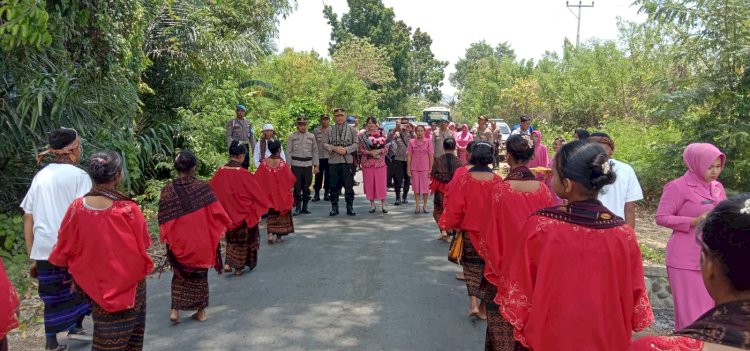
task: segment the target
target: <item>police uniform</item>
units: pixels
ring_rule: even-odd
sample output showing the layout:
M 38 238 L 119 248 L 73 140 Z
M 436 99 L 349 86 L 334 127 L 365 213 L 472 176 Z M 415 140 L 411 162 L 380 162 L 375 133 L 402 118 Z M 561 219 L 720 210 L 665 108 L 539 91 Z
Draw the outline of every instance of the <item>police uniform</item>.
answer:
M 389 173 L 388 177 L 392 180 L 396 196 L 396 202 L 393 204 L 397 206 L 403 203 L 408 203 L 407 197 L 410 187 L 410 178 L 408 175 L 407 161 L 408 157 L 407 152 L 409 141 L 415 137 L 412 131 L 405 131 L 399 128 L 398 132 L 395 128 L 389 132 L 387 142 L 395 142 L 396 145 L 394 158 L 389 167 Z
M 309 214 L 308 207 L 308 202 L 310 199 L 310 187 L 312 183 L 313 167 L 319 165 L 318 156 L 318 149 L 316 139 L 313 133 L 308 132 L 302 133 L 296 131 L 289 136 L 287 142 L 287 155 L 286 159 L 289 160 L 292 172 L 296 177 L 294 188 L 295 208 L 294 215 L 298 215 L 301 213 Z M 301 116 L 297 118 L 297 124 L 308 124 L 307 117 Z
M 434 158 L 436 159 L 443 156 L 445 152 L 443 148 L 443 140 L 450 138 L 455 138 L 454 134 L 451 130 L 446 128 L 444 131 L 439 128 L 437 128 L 433 133 L 432 139 L 434 151 Z M 447 119 L 444 120 L 447 121 Z
M 342 187 L 345 188 L 345 198 L 348 215 L 355 215 L 353 210 L 354 192 L 353 188 L 354 184 L 353 170 L 354 158 L 351 154 L 358 150 L 358 142 L 357 131 L 352 127 L 344 123 L 343 125 L 335 124 L 329 127 L 328 135 L 329 141 L 323 144 L 325 149 L 329 152 L 329 159 L 328 159 L 330 175 L 330 199 L 332 207 L 330 214 L 332 217 L 339 214 L 338 204 L 339 198 Z M 343 147 L 346 152 L 342 155 L 333 150 L 338 147 Z M 346 110 L 341 109 L 334 110 L 335 115 L 345 114 Z
M 319 194 L 322 187 L 324 190 L 324 201 L 329 201 L 330 188 L 329 184 L 330 178 L 330 173 L 328 167 L 329 152 L 324 148 L 324 144 L 328 143 L 328 133 L 331 127 L 330 124 L 328 128 L 324 128 L 320 126 L 315 129 L 313 133 L 315 135 L 318 149 L 319 170 L 315 177 L 314 188 L 315 194 L 312 200 L 313 202 L 320 201 L 320 197 Z M 330 119 L 328 115 L 324 114 L 321 116 L 321 120 L 325 118 Z
M 248 120 L 244 118 L 233 118 L 227 122 L 225 127 L 226 131 L 226 137 L 227 147 L 231 146 L 232 142 L 236 140 L 245 150 L 245 157 L 242 164 L 242 168 L 249 169 L 250 146 L 254 142 L 252 134 L 252 127 Z M 243 105 L 237 105 L 236 110 L 246 111 L 247 108 Z

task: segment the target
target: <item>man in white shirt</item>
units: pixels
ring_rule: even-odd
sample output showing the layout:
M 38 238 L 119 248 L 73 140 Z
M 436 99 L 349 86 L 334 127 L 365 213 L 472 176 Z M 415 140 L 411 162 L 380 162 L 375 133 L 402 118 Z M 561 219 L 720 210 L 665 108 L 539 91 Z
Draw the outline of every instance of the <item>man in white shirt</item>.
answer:
M 615 148 L 615 142 L 605 133 L 597 132 L 590 135 L 589 140 L 599 143 L 603 146 L 611 162 L 612 168 L 616 175 L 616 179 L 614 183 L 606 186 L 599 192 L 598 198 L 603 204 L 606 207 L 615 214 L 625 219 L 627 224 L 634 228 L 636 220 L 635 213 L 635 202 L 643 199 L 643 193 L 635 172 L 631 166 L 625 163 L 612 158 Z
M 263 138 L 257 142 L 256 142 L 253 154 L 254 154 L 253 158 L 256 170 L 261 162 L 263 160 L 271 156 L 271 154 L 267 147 L 270 142 L 274 140 L 275 134 L 274 128 L 272 124 L 263 124 Z M 285 162 L 286 160 L 285 152 L 282 145 L 280 152 L 280 156 Z
M 87 173 L 75 165 L 79 162 L 82 151 L 77 133 L 74 129 L 60 128 L 48 134 L 49 149 L 38 156 L 39 163 L 45 155 L 55 155 L 54 161 L 42 169 L 36 174 L 26 195 L 20 206 L 24 211 L 24 234 L 27 252 L 33 261 L 32 274 L 39 277 L 39 294 L 44 304 L 44 319 L 46 339 L 46 350 L 66 350 L 67 346 L 58 344 L 56 334 L 67 330 L 69 339 L 91 341 L 91 336 L 81 327 L 84 316 L 91 313 L 91 306 L 86 302 L 81 291 L 71 291 L 72 277 L 65 267 L 57 267 L 48 262 L 49 255 L 53 247 L 57 242 L 58 232 L 63 218 L 70 204 L 76 199 L 83 196 L 90 191 L 92 184 Z

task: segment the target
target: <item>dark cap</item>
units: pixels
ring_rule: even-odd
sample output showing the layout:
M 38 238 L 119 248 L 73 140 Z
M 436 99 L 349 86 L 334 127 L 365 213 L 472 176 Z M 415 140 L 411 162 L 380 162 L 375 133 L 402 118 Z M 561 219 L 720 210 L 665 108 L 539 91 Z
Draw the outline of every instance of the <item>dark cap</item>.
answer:
M 323 119 L 330 119 L 329 115 L 325 114 L 321 114 L 320 117 L 321 121 Z
M 487 121 L 489 119 L 485 116 L 483 115 L 478 117 L 479 120 L 483 120 Z
M 531 121 L 531 117 L 527 115 L 521 115 L 520 117 L 520 121 L 523 122 Z
M 336 115 L 344 115 L 346 114 L 346 110 L 342 108 L 337 108 L 333 110 L 335 116 Z
M 247 111 L 247 107 L 245 105 L 239 104 L 237 105 L 236 106 L 236 110 L 238 110 Z
M 296 120 L 297 124 L 307 124 L 308 122 L 308 117 L 304 115 L 299 115 Z

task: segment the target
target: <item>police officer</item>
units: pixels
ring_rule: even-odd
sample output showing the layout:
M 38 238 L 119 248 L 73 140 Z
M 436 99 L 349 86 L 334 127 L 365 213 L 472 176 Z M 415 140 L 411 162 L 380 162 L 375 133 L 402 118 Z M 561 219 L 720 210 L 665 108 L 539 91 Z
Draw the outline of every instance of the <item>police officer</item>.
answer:
M 295 207 L 293 215 L 297 217 L 300 213 L 309 214 L 308 203 L 310 199 L 310 188 L 312 181 L 313 174 L 317 174 L 319 166 L 318 155 L 318 148 L 315 135 L 307 131 L 308 124 L 308 120 L 306 116 L 299 116 L 297 119 L 297 131 L 289 136 L 287 142 L 287 159 L 290 160 L 291 169 L 297 179 L 294 187 Z
M 328 169 L 328 162 L 329 154 L 323 145 L 328 142 L 328 132 L 330 128 L 330 117 L 326 114 L 322 114 L 320 117 L 320 125 L 314 130 L 313 134 L 315 135 L 318 147 L 319 171 L 315 176 L 314 188 L 315 192 L 312 202 L 320 201 L 320 195 L 319 195 L 321 188 L 324 188 L 324 201 L 329 201 L 330 186 L 329 183 L 330 173 Z
M 335 125 L 331 126 L 328 135 L 329 139 L 328 143 L 324 143 L 324 147 L 329 153 L 330 188 L 331 191 L 330 198 L 332 209 L 329 216 L 335 216 L 339 214 L 338 202 L 342 187 L 345 188 L 345 196 L 347 215 L 354 216 L 353 205 L 354 198 L 353 159 L 352 153 L 359 149 L 358 139 L 356 129 L 346 124 L 346 110 L 337 107 L 334 112 Z
M 245 115 L 247 108 L 246 106 L 239 104 L 236 107 L 236 118 L 230 119 L 226 124 L 226 136 L 227 148 L 231 145 L 233 141 L 238 141 L 241 146 L 245 149 L 245 158 L 242 164 L 242 168 L 249 169 L 249 161 L 250 147 L 253 143 L 252 128 L 251 124 L 245 119 Z

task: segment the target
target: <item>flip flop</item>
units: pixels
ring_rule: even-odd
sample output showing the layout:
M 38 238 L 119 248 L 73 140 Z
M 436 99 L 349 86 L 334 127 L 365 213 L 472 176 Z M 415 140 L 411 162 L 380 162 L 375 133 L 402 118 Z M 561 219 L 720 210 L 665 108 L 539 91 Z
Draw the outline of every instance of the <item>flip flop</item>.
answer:
M 234 275 L 236 276 L 240 276 L 244 274 L 245 270 L 243 269 L 237 269 L 236 271 L 235 269 Z
M 170 316 L 170 321 L 174 324 L 179 324 L 180 322 L 179 316 L 178 318 L 174 318 Z
M 460 273 L 455 276 L 457 280 L 465 281 L 465 277 L 461 277 L 461 273 Z

